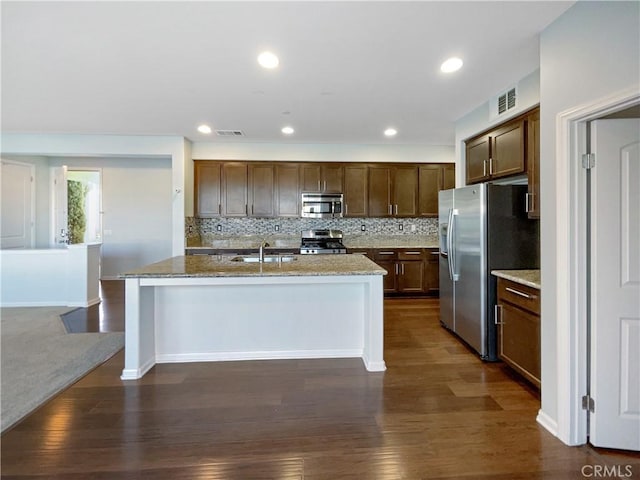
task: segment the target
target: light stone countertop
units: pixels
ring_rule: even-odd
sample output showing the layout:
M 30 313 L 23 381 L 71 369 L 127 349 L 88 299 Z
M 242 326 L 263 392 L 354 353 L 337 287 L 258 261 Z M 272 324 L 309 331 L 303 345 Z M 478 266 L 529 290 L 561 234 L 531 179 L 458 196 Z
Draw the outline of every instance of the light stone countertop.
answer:
M 266 240 L 272 248 L 299 248 L 301 240 L 299 235 L 247 235 L 229 236 L 218 235 L 207 237 L 203 239 L 197 238 L 187 239 L 187 249 L 258 249 L 262 241 Z M 420 235 L 408 234 L 406 235 L 345 235 L 342 243 L 348 248 L 438 248 L 438 235 Z
M 502 278 L 540 290 L 541 286 L 540 277 L 540 270 L 530 269 L 532 270 L 494 270 L 490 272 L 495 276 Z
M 119 275 L 120 278 L 181 278 L 204 277 L 255 277 L 278 276 L 327 276 L 350 275 L 386 275 L 386 271 L 364 256 L 365 255 L 294 255 L 295 260 L 287 262 L 261 263 L 250 263 L 231 261 L 234 256 L 226 255 L 203 255 L 181 256 L 174 257 Z

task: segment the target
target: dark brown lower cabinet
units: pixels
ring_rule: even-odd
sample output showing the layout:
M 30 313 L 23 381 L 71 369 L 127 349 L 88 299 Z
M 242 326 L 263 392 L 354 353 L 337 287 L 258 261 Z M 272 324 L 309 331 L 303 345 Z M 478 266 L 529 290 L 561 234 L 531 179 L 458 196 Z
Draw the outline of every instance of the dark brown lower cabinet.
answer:
M 378 265 L 387 270 L 387 275 L 384 276 L 383 283 L 384 293 L 395 296 L 410 295 L 437 295 L 439 291 L 438 270 L 438 263 L 434 264 L 430 254 L 433 249 L 420 249 L 372 249 L 370 256 Z
M 540 291 L 534 288 L 504 279 L 498 278 L 496 317 L 495 321 L 498 325 L 498 348 L 499 358 L 539 388 L 540 384 Z

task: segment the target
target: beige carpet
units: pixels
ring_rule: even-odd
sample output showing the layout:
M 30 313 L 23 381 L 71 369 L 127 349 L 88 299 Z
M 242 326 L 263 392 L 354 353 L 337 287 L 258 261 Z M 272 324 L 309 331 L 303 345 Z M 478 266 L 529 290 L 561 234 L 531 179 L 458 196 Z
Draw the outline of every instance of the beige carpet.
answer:
M 112 356 L 124 346 L 124 333 L 81 333 L 67 334 L 59 315 L 72 309 L 62 307 L 35 307 L 31 308 L 0 308 L 0 373 L 1 403 L 0 407 L 1 428 L 3 432 L 58 393 Z

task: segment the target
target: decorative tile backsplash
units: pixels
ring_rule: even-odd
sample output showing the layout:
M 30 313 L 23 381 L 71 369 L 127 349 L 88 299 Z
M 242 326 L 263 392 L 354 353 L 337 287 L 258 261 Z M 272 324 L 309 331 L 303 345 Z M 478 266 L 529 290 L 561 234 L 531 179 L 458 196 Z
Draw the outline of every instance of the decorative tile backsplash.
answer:
M 206 234 L 235 235 L 271 235 L 275 234 L 288 235 L 298 235 L 304 230 L 319 228 L 335 229 L 342 230 L 345 235 L 437 235 L 438 218 L 350 218 L 328 219 L 290 218 L 204 218 L 186 217 L 185 222 L 185 238 L 193 238 Z

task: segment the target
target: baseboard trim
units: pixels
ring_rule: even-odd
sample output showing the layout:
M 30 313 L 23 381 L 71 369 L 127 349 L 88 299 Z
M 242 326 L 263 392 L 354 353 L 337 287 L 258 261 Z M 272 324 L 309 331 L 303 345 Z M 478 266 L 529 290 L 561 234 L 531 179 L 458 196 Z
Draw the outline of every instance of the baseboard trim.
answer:
M 544 427 L 548 431 L 555 436 L 558 437 L 558 426 L 557 422 L 544 412 L 540 409 L 536 418 L 537 423 Z
M 128 368 L 123 369 L 121 376 L 120 375 L 121 380 L 135 380 L 139 379 L 145 375 L 154 365 L 155 367 L 155 363 L 154 359 L 151 359 L 146 362 L 139 368 L 135 369 L 126 369 Z
M 198 353 L 174 354 L 156 354 L 156 363 L 178 363 L 201 362 L 230 361 L 255 360 L 296 359 L 343 358 L 358 358 L 363 356 L 362 350 L 312 350 L 290 351 L 266 351 L 232 352 Z

